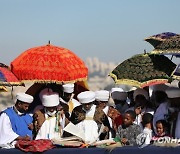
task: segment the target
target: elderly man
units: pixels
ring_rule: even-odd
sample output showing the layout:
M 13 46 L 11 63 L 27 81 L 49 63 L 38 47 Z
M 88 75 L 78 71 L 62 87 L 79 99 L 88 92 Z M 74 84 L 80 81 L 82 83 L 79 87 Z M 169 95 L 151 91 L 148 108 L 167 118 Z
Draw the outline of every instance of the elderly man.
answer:
M 32 138 L 32 131 L 33 127 L 32 122 L 33 118 L 28 114 L 27 113 L 28 108 L 31 102 L 32 104 L 33 100 L 33 97 L 27 94 L 23 93 L 17 93 L 16 98 L 18 99 L 13 107 L 10 107 L 3 111 L 1 115 L 0 116 L 0 144 L 3 145 L 14 145 L 10 143 L 15 143 L 12 141 L 21 140 L 31 140 Z
M 116 88 L 112 88 L 111 91 L 111 96 L 115 104 L 115 108 L 122 114 L 126 113 L 125 112 L 129 107 L 129 106 L 126 101 L 127 100 L 127 96 L 128 96 L 127 92 L 125 92 L 122 88 L 118 88 L 118 87 Z
M 108 118 L 111 128 L 109 136 L 109 138 L 115 137 L 115 129 L 116 131 L 118 127 L 121 123 L 122 125 L 122 117 L 119 111 L 111 106 L 108 105 L 108 102 L 110 98 L 110 92 L 106 90 L 100 90 L 95 92 L 96 96 L 95 97 L 97 104 L 97 108 L 98 108 L 104 111 L 104 112 Z
M 62 85 L 62 93 L 60 99 L 60 104 L 63 108 L 64 111 L 67 118 L 69 119 L 69 118 L 71 114 L 73 109 L 77 106 L 81 105 L 78 101 L 73 98 L 74 86 L 74 84 L 66 84 Z
M 108 136 L 110 127 L 108 119 L 104 112 L 100 109 L 96 108 L 96 105 L 93 104 L 95 100 L 95 93 L 91 91 L 84 91 L 86 92 L 82 92 L 77 96 L 79 101 L 82 105 L 78 106 L 75 108 L 74 109 L 71 116 L 70 121 L 76 125 L 82 130 L 83 130 L 85 134 L 85 138 L 86 142 L 92 142 L 97 140 L 106 138 Z
M 63 133 L 63 129 L 65 126 L 66 122 L 67 122 L 64 114 L 63 111 L 59 111 L 58 109 L 59 101 L 59 97 L 58 93 L 48 91 L 50 92 L 46 92 L 41 95 L 41 99 L 43 107 L 42 109 L 36 110 L 33 116 L 34 118 L 34 125 L 35 139 L 46 139 L 61 138 Z

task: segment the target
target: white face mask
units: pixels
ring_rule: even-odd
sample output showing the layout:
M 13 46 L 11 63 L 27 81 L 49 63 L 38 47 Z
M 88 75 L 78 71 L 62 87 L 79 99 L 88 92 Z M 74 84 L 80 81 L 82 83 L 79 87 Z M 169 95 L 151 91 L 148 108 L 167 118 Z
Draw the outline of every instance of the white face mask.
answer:
M 55 110 L 52 112 L 51 112 L 46 109 L 45 108 L 45 113 L 49 115 L 50 116 L 54 116 L 55 115 L 57 111 Z

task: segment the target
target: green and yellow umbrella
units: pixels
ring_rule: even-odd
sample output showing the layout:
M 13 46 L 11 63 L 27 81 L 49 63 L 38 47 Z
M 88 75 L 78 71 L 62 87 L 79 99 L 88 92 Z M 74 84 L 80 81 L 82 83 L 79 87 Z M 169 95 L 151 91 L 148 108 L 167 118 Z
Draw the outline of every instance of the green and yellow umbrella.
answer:
M 124 84 L 143 88 L 144 87 L 157 84 L 163 84 L 168 82 L 171 78 L 171 76 L 176 67 L 176 63 L 175 65 L 170 59 L 163 55 L 145 54 L 140 54 L 132 57 L 119 64 L 109 75 L 112 77 L 116 84 Z

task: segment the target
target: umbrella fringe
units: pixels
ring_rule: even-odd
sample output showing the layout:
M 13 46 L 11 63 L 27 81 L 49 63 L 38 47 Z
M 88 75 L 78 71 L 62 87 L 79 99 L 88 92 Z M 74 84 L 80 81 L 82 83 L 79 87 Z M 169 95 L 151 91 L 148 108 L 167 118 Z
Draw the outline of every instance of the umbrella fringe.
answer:
M 87 78 L 79 78 L 79 79 L 67 81 L 62 81 L 48 80 L 22 80 L 22 82 L 26 83 L 30 82 L 41 83 L 48 83 L 46 84 L 53 83 L 59 84 L 68 83 L 74 83 L 78 81 L 87 81 Z
M 161 84 L 168 83 L 168 79 L 155 79 L 144 82 L 142 82 L 142 83 L 135 80 L 123 79 L 117 79 L 117 76 L 115 74 L 111 73 L 108 75 L 111 76 L 117 85 L 118 84 L 126 84 L 142 88 L 148 86 L 152 85 L 153 84 Z
M 12 86 L 24 86 L 24 83 L 22 82 L 0 82 L 0 86 L 7 86 L 11 87 Z

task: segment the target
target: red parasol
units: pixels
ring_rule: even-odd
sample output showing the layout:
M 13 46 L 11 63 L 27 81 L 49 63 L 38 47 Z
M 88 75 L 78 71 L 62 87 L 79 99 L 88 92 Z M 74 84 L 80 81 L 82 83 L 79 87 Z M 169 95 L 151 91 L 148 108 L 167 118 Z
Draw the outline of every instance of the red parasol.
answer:
M 13 73 L 17 76 L 19 80 L 23 80 L 27 81 L 28 80 L 34 81 L 38 83 L 57 83 L 61 84 L 63 82 L 70 82 L 83 81 L 87 79 L 88 74 L 88 70 L 83 61 L 71 51 L 65 48 L 61 47 L 59 47 L 48 44 L 48 45 L 37 47 L 32 48 L 27 50 L 20 55 L 14 60 L 11 63 L 11 69 Z
M 3 87 L 1 88 L 5 90 L 3 86 L 19 86 L 24 84 L 20 82 L 15 75 L 11 72 L 9 67 L 6 65 L 2 63 L 0 63 L 0 86 Z

